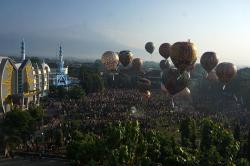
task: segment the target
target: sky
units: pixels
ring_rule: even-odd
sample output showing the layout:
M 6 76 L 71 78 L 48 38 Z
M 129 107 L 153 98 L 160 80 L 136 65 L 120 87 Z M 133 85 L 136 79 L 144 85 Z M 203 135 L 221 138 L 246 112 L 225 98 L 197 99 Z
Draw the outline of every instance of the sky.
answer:
M 180 41 L 186 41 L 189 39 L 197 46 L 199 58 L 206 51 L 212 51 L 216 52 L 220 62 L 232 62 L 238 65 L 245 65 L 250 66 L 250 28 L 250 0 L 135 0 L 1 0 L 0 5 L 0 54 L 5 55 L 20 55 L 20 43 L 23 37 L 26 43 L 26 51 L 28 56 L 51 57 L 56 57 L 59 45 L 63 45 L 64 57 L 68 58 L 73 57 L 83 59 L 95 59 L 100 58 L 103 53 L 108 50 L 114 51 L 131 50 L 134 56 L 147 60 L 161 61 L 162 57 L 158 54 L 158 49 L 161 43 L 167 42 L 171 44 Z M 156 49 L 151 57 L 144 49 L 145 43 L 149 41 L 155 42 Z

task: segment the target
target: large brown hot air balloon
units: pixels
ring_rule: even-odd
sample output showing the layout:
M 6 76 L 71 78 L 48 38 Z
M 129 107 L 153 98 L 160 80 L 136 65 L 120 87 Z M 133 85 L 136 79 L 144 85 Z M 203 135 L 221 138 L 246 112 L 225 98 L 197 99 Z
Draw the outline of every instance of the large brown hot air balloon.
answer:
M 101 61 L 104 65 L 106 69 L 112 71 L 116 70 L 117 67 L 119 63 L 119 58 L 118 54 L 112 51 L 106 51 L 102 56 Z
M 140 58 L 135 58 L 134 60 L 133 58 L 132 64 L 132 68 L 134 68 L 136 70 L 140 70 L 142 66 L 143 62 Z
M 216 68 L 216 74 L 218 77 L 219 81 L 223 83 L 225 86 L 228 83 L 236 76 L 237 72 L 237 68 L 234 64 L 226 62 L 222 62 L 224 63 L 220 63 Z
M 145 45 L 145 47 L 146 51 L 150 53 L 151 54 L 154 52 L 155 48 L 154 43 L 152 42 L 147 42 Z
M 169 70 L 165 70 L 162 75 L 162 82 L 165 87 L 171 95 L 175 95 L 177 93 L 181 91 L 185 88 L 187 87 L 190 77 L 189 73 L 185 71 L 183 73 L 179 73 L 181 72 L 175 68 L 170 68 Z
M 145 78 L 139 78 L 137 81 L 137 87 L 140 92 L 144 92 L 151 89 L 151 81 Z
M 169 69 L 170 68 L 170 64 L 168 60 L 161 60 L 159 65 L 161 69 L 162 70 Z
M 215 52 L 205 52 L 201 57 L 200 62 L 202 66 L 207 72 L 208 74 L 211 70 L 212 71 L 213 68 L 215 68 L 219 61 L 217 57 Z
M 131 62 L 133 58 L 133 56 L 132 52 L 128 50 L 123 50 L 125 51 L 121 51 L 119 54 L 119 60 L 121 64 L 125 67 L 129 65 Z
M 194 65 L 197 59 L 196 52 L 196 48 L 193 43 L 189 42 L 177 42 L 172 45 L 170 49 L 170 57 L 172 61 L 176 68 L 177 68 L 182 72 L 187 69 L 190 65 Z
M 159 47 L 159 52 L 162 57 L 166 59 L 168 59 L 168 58 L 170 55 L 170 44 L 168 43 L 164 43 L 160 45 L 162 46 Z

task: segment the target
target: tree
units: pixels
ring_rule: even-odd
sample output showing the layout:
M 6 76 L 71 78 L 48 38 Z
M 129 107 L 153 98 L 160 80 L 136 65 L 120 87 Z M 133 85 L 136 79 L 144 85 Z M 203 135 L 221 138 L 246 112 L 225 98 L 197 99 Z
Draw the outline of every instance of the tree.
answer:
M 69 98 L 76 99 L 82 99 L 85 95 L 85 91 L 79 86 L 74 86 L 70 88 L 68 92 L 68 94 Z
M 211 151 L 215 154 L 216 154 L 220 155 L 217 157 L 220 158 L 219 156 L 221 156 L 223 162 L 228 164 L 231 165 L 236 159 L 237 154 L 239 150 L 239 142 L 235 140 L 232 133 L 224 129 L 220 126 L 209 119 L 205 119 L 203 122 L 202 126 L 201 139 L 201 148 L 203 159 L 209 158 L 210 153 L 211 154 L 210 150 Z
M 250 162 L 250 128 L 248 132 L 247 143 L 247 157 Z
M 28 110 L 28 111 L 31 116 L 36 122 L 41 121 L 41 120 L 43 116 L 43 109 L 41 107 L 33 105 L 31 105 Z
M 41 64 L 41 59 L 37 57 L 31 57 L 29 58 L 32 64 Z
M 180 126 L 181 138 L 182 146 L 196 148 L 196 125 L 194 120 L 189 118 L 185 119 L 187 120 L 182 121 L 181 125 Z
M 240 166 L 249 166 L 250 165 L 248 160 L 244 158 L 240 158 L 237 162 L 237 164 L 235 165 Z
M 35 130 L 35 121 L 29 113 L 29 112 L 17 110 L 16 108 L 16 110 L 12 110 L 11 112 L 6 113 L 6 115 L 2 123 L 1 122 L 0 131 L 2 132 L 3 136 L 3 142 L 5 149 L 5 150 L 12 149 L 17 148 L 15 147 L 21 143 L 26 143 L 26 142 L 30 137 L 30 136 Z
M 235 140 L 240 141 L 240 129 L 241 131 L 239 123 L 237 123 L 234 129 L 234 133 L 233 133 Z
M 98 138 L 98 136 L 94 134 L 90 133 L 86 134 L 80 134 L 77 131 L 74 135 L 72 143 L 68 146 L 67 151 L 68 157 L 77 161 L 81 164 L 89 164 L 95 162 L 100 164 L 98 165 L 143 165 L 156 164 L 160 159 L 161 154 L 160 150 L 161 148 L 159 139 L 157 133 L 153 131 L 149 131 L 144 134 L 140 129 L 139 123 L 136 121 L 132 122 L 123 123 L 119 122 L 115 124 L 111 124 L 107 127 L 105 132 L 103 138 Z
M 95 68 L 93 69 L 82 65 L 80 73 L 80 78 L 82 87 L 85 91 L 86 93 L 97 92 L 103 90 L 104 86 L 104 85 L 103 81 L 101 77 Z
M 63 132 L 61 128 L 59 128 L 55 130 L 54 133 L 54 140 L 55 144 L 57 147 L 61 147 L 62 146 L 64 142 L 63 137 Z
M 13 110 L 13 111 L 7 113 L 3 122 L 2 125 L 5 134 L 6 133 L 8 135 L 12 135 L 19 136 L 23 138 L 25 138 L 34 131 L 34 120 L 28 112 L 24 111 L 17 110 Z

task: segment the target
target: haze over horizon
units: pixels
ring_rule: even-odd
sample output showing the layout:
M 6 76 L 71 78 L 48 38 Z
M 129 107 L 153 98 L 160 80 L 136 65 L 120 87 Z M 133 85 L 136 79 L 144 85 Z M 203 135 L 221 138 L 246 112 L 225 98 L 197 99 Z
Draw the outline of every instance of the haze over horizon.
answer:
M 119 51 L 128 49 L 132 51 L 135 57 L 139 57 L 145 60 L 150 60 L 159 61 L 163 58 L 158 54 L 158 48 L 162 42 L 168 42 L 172 44 L 177 41 L 185 41 L 189 39 L 197 45 L 199 58 L 204 51 L 215 51 L 221 61 L 229 61 L 239 65 L 250 66 L 248 39 L 250 38 L 250 1 L 246 0 L 214 0 L 206 1 L 192 0 L 188 1 L 182 0 L 157 0 L 153 1 L 149 0 L 111 0 L 107 1 L 95 0 L 90 1 L 74 0 L 70 1 L 64 0 L 45 0 L 41 1 L 27 0 L 2 0 L 0 7 L 0 20 L 2 24 L 0 27 L 0 54 L 13 55 L 18 55 L 20 52 L 20 42 L 23 37 L 26 42 L 26 51 L 29 56 L 52 57 L 56 57 L 59 44 L 63 44 L 64 54 L 65 58 L 74 57 L 84 59 L 97 59 L 107 50 Z M 155 43 L 156 49 L 151 59 L 148 53 L 144 50 L 144 46 L 147 41 L 151 41 Z

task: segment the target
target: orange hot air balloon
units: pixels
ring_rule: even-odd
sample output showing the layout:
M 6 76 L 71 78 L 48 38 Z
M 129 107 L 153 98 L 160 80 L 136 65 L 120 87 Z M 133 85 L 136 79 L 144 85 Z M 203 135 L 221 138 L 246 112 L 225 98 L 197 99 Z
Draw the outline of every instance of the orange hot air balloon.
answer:
M 201 57 L 200 62 L 202 66 L 208 73 L 214 68 L 215 68 L 219 61 L 217 57 L 215 52 L 205 52 Z
M 166 59 L 168 59 L 168 58 L 170 55 L 170 44 L 168 43 L 164 43 L 160 45 L 162 46 L 159 47 L 159 52 L 162 57 Z
M 128 50 L 123 50 L 125 51 L 120 51 L 119 56 L 119 60 L 124 67 L 128 66 L 131 62 L 133 58 L 133 56 L 132 52 Z
M 222 62 L 224 63 L 220 63 L 217 67 L 216 70 L 216 74 L 218 77 L 219 81 L 221 81 L 224 85 L 228 83 L 236 76 L 237 72 L 237 68 L 234 64 L 226 62 Z
M 172 45 L 170 49 L 170 57 L 172 61 L 176 68 L 180 70 L 182 72 L 192 65 L 194 65 L 197 59 L 197 51 L 195 45 L 189 41 L 187 42 L 177 42 Z
M 134 59 L 133 59 L 132 63 L 132 67 L 137 70 L 140 70 L 143 63 L 143 62 L 140 58 L 136 58 Z

